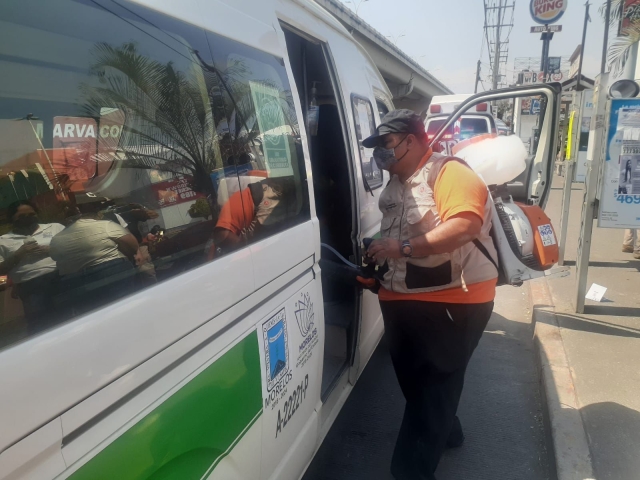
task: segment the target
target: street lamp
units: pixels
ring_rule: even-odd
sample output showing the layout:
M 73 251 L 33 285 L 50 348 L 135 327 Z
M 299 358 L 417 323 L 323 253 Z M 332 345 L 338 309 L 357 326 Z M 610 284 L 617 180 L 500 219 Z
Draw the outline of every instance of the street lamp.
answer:
M 391 39 L 395 46 L 397 46 L 397 43 L 400 38 L 405 37 L 405 34 L 401 34 L 397 36 L 389 35 L 388 35 L 385 37 Z
M 354 5 L 355 13 L 356 16 L 359 16 L 358 13 L 360 6 L 364 3 L 368 2 L 370 0 L 348 0 L 344 3 L 349 3 Z

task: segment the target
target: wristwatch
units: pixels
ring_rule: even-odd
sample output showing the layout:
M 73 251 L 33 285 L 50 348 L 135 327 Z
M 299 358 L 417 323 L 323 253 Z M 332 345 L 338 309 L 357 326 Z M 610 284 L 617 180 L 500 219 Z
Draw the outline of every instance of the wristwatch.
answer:
M 404 257 L 408 257 L 406 258 L 412 257 L 413 250 L 409 240 L 407 239 L 408 240 L 404 240 L 401 244 L 401 251 Z

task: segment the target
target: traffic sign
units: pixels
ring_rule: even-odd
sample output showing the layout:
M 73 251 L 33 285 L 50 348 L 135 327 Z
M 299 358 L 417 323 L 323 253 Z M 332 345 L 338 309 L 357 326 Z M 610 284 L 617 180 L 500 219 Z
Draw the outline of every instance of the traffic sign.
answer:
M 546 26 L 540 25 L 538 26 L 534 26 L 530 27 L 530 33 L 542 33 L 546 31 L 557 33 L 562 31 L 562 25 L 550 25 Z M 545 29 L 548 28 L 548 30 Z

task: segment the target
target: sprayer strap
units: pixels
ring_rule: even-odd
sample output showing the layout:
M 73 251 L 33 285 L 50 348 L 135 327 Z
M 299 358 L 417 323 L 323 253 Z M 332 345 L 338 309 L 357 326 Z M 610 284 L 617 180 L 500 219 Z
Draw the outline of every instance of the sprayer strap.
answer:
M 456 157 L 440 155 L 442 154 L 433 153 L 431 162 L 432 162 L 427 178 L 427 183 L 431 189 L 435 192 L 435 186 L 439 173 L 446 164 L 451 161 L 455 161 L 469 168 L 471 168 L 465 161 Z M 476 238 L 472 242 L 480 251 L 494 266 L 499 273 L 500 270 L 496 262 L 483 244 Z
M 500 270 L 496 262 L 492 257 L 484 245 L 477 239 L 477 238 L 473 240 L 473 243 L 480 251 L 494 266 L 499 273 Z
M 427 183 L 432 190 L 436 189 L 435 188 L 435 184 L 437 180 L 439 174 L 442 169 L 447 163 L 451 161 L 455 161 L 469 168 L 470 168 L 468 164 L 463 160 L 459 158 L 451 156 L 447 156 L 437 153 L 433 153 L 429 160 L 430 166 L 429 172 L 427 178 Z

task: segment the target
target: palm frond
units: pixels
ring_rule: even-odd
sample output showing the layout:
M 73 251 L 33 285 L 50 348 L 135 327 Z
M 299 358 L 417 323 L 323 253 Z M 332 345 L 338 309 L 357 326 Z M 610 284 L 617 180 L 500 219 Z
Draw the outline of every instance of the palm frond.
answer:
M 608 53 L 607 60 L 613 74 L 618 75 L 624 68 L 631 52 L 631 47 L 640 40 L 640 25 L 636 24 L 633 24 L 623 30 L 623 35 L 615 38 L 608 49 Z
M 99 118 L 101 109 L 105 107 L 116 108 L 122 111 L 125 117 L 119 148 L 124 156 L 123 168 L 153 169 L 175 173 L 188 173 L 192 175 L 194 186 L 200 191 L 211 191 L 209 175 L 213 170 L 222 166 L 209 98 L 202 71 L 191 69 L 181 70 L 172 62 L 162 63 L 138 53 L 135 43 L 126 43 L 117 47 L 104 43 L 99 43 L 92 50 L 94 61 L 91 71 L 98 79 L 98 85 L 82 85 L 86 100 L 85 108 L 93 118 Z M 241 66 L 235 64 L 236 71 L 241 72 Z
M 618 24 L 622 17 L 624 2 L 624 0 L 611 0 L 610 21 L 610 25 L 614 26 Z M 599 14 L 601 15 L 602 19 L 606 21 L 606 6 L 607 2 L 606 1 L 599 7 Z

